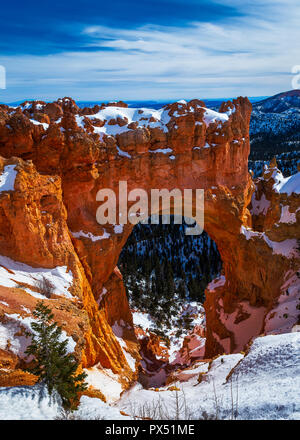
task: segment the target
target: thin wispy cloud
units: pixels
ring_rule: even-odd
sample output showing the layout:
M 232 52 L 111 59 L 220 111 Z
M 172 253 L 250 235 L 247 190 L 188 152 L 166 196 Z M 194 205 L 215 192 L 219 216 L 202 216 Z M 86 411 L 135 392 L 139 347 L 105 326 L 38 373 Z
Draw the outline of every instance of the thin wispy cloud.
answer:
M 80 50 L 73 48 L 54 53 L 36 54 L 8 54 L 0 58 L 0 63 L 7 68 L 7 90 L 0 93 L 0 101 L 10 101 L 28 97 L 50 99 L 63 95 L 70 95 L 82 100 L 115 99 L 170 99 L 199 97 L 205 98 L 244 95 L 255 96 L 271 94 L 291 88 L 291 70 L 293 65 L 300 64 L 300 27 L 300 11 L 297 0 L 266 0 L 244 1 L 228 0 L 221 3 L 236 13 L 226 15 L 221 19 L 205 21 L 196 18 L 192 21 L 170 25 L 158 23 L 144 23 L 132 26 L 113 26 L 94 23 L 78 24 L 70 29 L 70 23 L 61 24 L 65 32 L 75 33 L 75 42 L 81 41 Z

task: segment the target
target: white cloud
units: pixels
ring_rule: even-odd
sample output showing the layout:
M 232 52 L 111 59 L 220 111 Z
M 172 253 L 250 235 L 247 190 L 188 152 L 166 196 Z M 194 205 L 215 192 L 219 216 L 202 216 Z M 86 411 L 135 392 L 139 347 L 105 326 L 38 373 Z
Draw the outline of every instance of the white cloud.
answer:
M 241 11 L 247 14 L 217 24 L 194 22 L 185 27 L 156 26 L 150 25 L 135 29 L 118 29 L 100 26 L 86 27 L 83 32 L 90 37 L 90 45 L 99 47 L 99 51 L 71 52 L 48 56 L 22 56 L 2 57 L 1 62 L 7 69 L 7 90 L 0 93 L 0 100 L 21 99 L 25 89 L 32 97 L 41 96 L 52 98 L 62 95 L 71 95 L 81 99 L 156 99 L 235 96 L 240 94 L 252 96 L 267 95 L 291 88 L 291 67 L 300 63 L 299 43 L 300 39 L 300 12 L 297 0 L 244 0 L 242 6 L 239 0 L 226 0 L 221 3 L 240 7 Z

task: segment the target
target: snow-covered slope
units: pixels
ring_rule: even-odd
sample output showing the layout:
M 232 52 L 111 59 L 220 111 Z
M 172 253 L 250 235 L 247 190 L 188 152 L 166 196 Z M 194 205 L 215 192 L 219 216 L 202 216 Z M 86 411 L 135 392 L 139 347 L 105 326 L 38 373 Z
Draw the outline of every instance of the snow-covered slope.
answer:
M 250 134 L 262 133 L 263 132 L 284 133 L 295 127 L 300 127 L 300 90 L 290 90 L 292 91 L 282 93 L 253 104 L 253 109 L 250 130 Z
M 75 418 L 88 419 L 124 419 L 129 418 L 121 414 L 120 410 L 129 414 L 130 418 L 147 417 L 169 419 L 192 419 L 196 420 L 209 418 L 216 419 L 300 419 L 300 332 L 277 335 L 268 335 L 255 339 L 247 354 L 242 353 L 222 355 L 210 362 L 197 362 L 190 367 L 173 375 L 174 383 L 159 389 L 145 389 L 137 383 L 112 405 L 107 404 L 96 398 L 82 396 L 79 408 L 75 414 Z M 0 419 L 54 419 L 60 416 L 60 404 L 56 401 L 50 401 L 47 393 L 41 385 L 30 387 L 22 387 L 0 388 Z
M 24 287 L 24 290 L 33 296 L 39 299 L 43 299 L 46 297 L 37 292 L 37 282 L 46 279 L 53 285 L 53 294 L 71 299 L 73 298 L 69 290 L 73 282 L 73 275 L 71 271 L 67 269 L 67 266 L 59 266 L 52 269 L 42 268 L 34 268 L 23 263 L 15 261 L 10 258 L 0 255 L 0 285 L 11 288 L 20 286 L 20 285 L 29 287 Z
M 253 104 L 254 109 L 261 111 L 263 113 L 277 113 L 279 114 L 284 113 L 289 110 L 300 110 L 300 90 L 294 89 L 289 91 L 280 93 L 265 99 Z
M 59 398 L 54 395 L 50 398 L 46 388 L 41 385 L 27 386 L 0 388 L 0 420 L 52 420 L 63 417 L 60 404 Z M 97 398 L 93 398 L 86 396 L 81 396 L 80 405 L 77 411 L 72 415 L 76 419 L 93 420 L 97 419 L 116 420 L 123 420 L 130 419 L 130 417 L 123 416 L 117 408 L 114 408 Z
M 297 171 L 297 164 L 300 160 L 300 90 L 293 90 L 288 92 L 278 94 L 262 101 L 253 104 L 253 108 L 250 125 L 251 151 L 249 164 L 249 168 L 253 170 L 256 177 L 261 174 L 264 164 L 275 156 L 279 167 L 285 176 L 293 174 Z
M 297 171 L 297 165 L 300 160 L 300 151 L 295 150 L 300 147 L 300 142 L 294 142 L 289 142 L 290 151 L 285 152 L 278 154 L 275 153 L 270 156 L 276 157 L 278 167 L 286 177 L 295 174 Z M 249 165 L 249 169 L 253 171 L 254 177 L 258 177 L 262 175 L 263 170 L 266 165 L 269 165 L 270 161 L 269 159 L 267 160 L 262 159 L 258 160 L 251 160 L 250 158 L 248 165 Z
M 183 383 L 175 382 L 177 389 L 177 397 L 180 403 L 180 418 L 199 419 L 203 418 L 238 419 L 300 419 L 300 333 L 289 333 L 280 335 L 271 335 L 257 338 L 246 355 L 242 353 L 220 356 L 209 364 L 203 362 L 197 363 L 191 368 L 185 370 L 189 380 Z M 176 418 L 176 390 L 169 387 L 162 388 L 158 391 L 142 389 L 141 385 L 137 384 L 134 388 L 123 394 L 116 406 L 133 415 L 139 415 L 143 412 L 154 415 L 154 408 L 162 408 L 160 413 L 166 417 Z M 178 378 L 183 376 L 183 372 L 179 372 Z

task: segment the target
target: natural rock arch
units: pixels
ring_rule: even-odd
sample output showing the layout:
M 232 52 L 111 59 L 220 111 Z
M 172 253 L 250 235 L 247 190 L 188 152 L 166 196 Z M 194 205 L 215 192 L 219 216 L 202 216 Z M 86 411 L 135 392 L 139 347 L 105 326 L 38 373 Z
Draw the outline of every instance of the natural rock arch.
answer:
M 117 116 L 127 105 L 116 103 L 116 117 L 103 121 L 98 113 L 115 105 L 80 110 L 70 98 L 52 104 L 41 103 L 38 113 L 35 104 L 12 111 L 5 106 L 1 106 L 0 123 L 0 154 L 7 158 L 15 156 L 31 161 L 42 176 L 38 176 L 33 166 L 19 161 L 20 176 L 19 191 L 24 193 L 37 192 L 37 198 L 47 196 L 37 209 L 42 210 L 45 204 L 52 209 L 52 220 L 62 222 L 63 239 L 59 228 L 45 238 L 44 231 L 26 229 L 29 241 L 34 236 L 32 252 L 28 253 L 25 246 L 0 247 L 1 252 L 29 264 L 53 267 L 59 261 L 66 261 L 77 274 L 78 289 L 88 312 L 91 326 L 86 337 L 86 346 L 83 364 L 89 366 L 99 362 L 119 373 L 124 367 L 124 358 L 110 328 L 116 322 L 122 321 L 132 327 L 132 320 L 120 274 L 116 266 L 119 255 L 134 225 L 126 224 L 121 230 L 112 225 L 100 226 L 95 219 L 98 203 L 95 196 L 100 188 L 111 188 L 117 193 L 120 180 L 127 181 L 128 189 L 141 188 L 149 192 L 153 188 L 205 189 L 205 230 L 217 244 L 223 262 L 224 276 L 208 287 L 206 297 L 207 331 L 206 356 L 210 357 L 219 353 L 239 351 L 255 336 L 264 331 L 265 317 L 280 294 L 288 270 L 296 269 L 299 260 L 275 251 L 262 230 L 254 232 L 249 229 L 259 223 L 259 216 L 253 215 L 248 210 L 254 188 L 252 178 L 248 171 L 249 139 L 249 128 L 251 105 L 246 97 L 222 104 L 219 113 L 207 110 L 201 101 L 179 102 L 165 107 L 158 121 L 156 112 L 135 111 L 135 119 L 130 122 L 126 116 Z M 98 127 L 116 127 L 115 135 L 99 135 Z M 57 176 L 45 190 L 48 177 L 43 175 Z M 290 238 L 289 231 L 283 230 L 280 240 Z M 26 174 L 32 179 L 32 185 L 23 184 Z M 267 225 L 271 234 L 276 218 Z M 61 253 L 55 243 L 63 244 Z M 13 224 L 9 230 L 13 236 L 15 229 Z M 134 335 L 127 335 L 134 345 Z M 124 113 L 133 117 L 128 108 Z M 41 122 L 33 124 L 31 118 Z M 274 230 L 272 240 L 276 241 Z

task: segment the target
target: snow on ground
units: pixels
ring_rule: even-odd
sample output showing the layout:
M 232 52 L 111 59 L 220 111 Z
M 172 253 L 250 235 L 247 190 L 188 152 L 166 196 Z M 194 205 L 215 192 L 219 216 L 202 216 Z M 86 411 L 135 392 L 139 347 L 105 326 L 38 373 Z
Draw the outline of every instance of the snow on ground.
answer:
M 138 108 L 110 106 L 107 106 L 95 114 L 82 116 L 76 115 L 76 124 L 85 130 L 84 118 L 90 118 L 92 125 L 95 120 L 106 121 L 102 127 L 94 126 L 94 132 L 102 136 L 104 135 L 113 136 L 119 135 L 125 132 L 133 130 L 133 128 L 128 128 L 128 125 L 132 123 L 138 123 L 139 127 L 159 128 L 164 132 L 168 132 L 168 126 L 167 126 L 171 119 L 170 110 L 164 107 L 160 109 Z M 207 126 L 212 123 L 218 122 L 221 123 L 228 121 L 229 117 L 234 110 L 230 110 L 224 113 L 220 113 L 200 106 L 197 107 L 200 109 L 204 108 L 204 121 Z M 181 117 L 194 112 L 194 108 L 190 107 L 182 108 L 187 104 L 182 101 L 181 103 L 181 112 L 175 111 L 173 114 L 174 117 Z M 128 153 L 118 149 L 118 154 L 129 158 L 131 157 Z M 160 149 L 151 152 L 161 152 L 165 154 L 173 150 L 169 149 Z M 121 125 L 117 124 L 121 121 Z
M 152 128 L 159 128 L 166 132 L 168 131 L 166 124 L 168 124 L 171 118 L 167 110 L 163 108 L 158 110 L 143 108 L 126 108 L 122 107 L 108 106 L 98 112 L 97 114 L 84 116 L 91 119 L 91 123 L 95 119 L 107 122 L 101 127 L 94 127 L 94 132 L 101 134 L 112 135 L 114 136 L 130 130 L 127 125 L 133 122 L 138 122 L 140 126 L 148 126 Z M 121 126 L 117 124 L 110 125 L 110 121 L 119 119 L 118 118 L 123 120 L 126 118 L 128 122 L 124 125 Z M 77 117 L 77 123 L 79 124 L 84 117 Z M 150 123 L 150 117 L 152 120 Z
M 4 387 L 0 387 L 0 420 L 52 420 L 61 417 L 61 411 L 60 400 L 56 397 L 50 398 L 46 388 L 39 384 L 34 386 Z M 72 414 L 78 419 L 91 420 L 127 420 L 131 417 L 122 416 L 117 408 L 113 408 L 108 404 L 103 402 L 99 399 L 86 396 L 82 396 L 78 410 Z
M 78 410 L 76 411 L 75 415 L 81 419 L 90 420 L 100 419 L 109 420 L 131 420 L 131 417 L 122 415 L 118 409 L 111 406 L 103 402 L 99 399 L 86 396 L 82 396 L 80 401 L 80 405 Z
M 232 313 L 230 314 L 224 313 L 222 297 L 219 301 L 220 308 L 219 313 L 219 317 L 225 328 L 227 328 L 234 336 L 235 347 L 234 352 L 242 351 L 244 347 L 251 338 L 251 335 L 259 334 L 262 328 L 266 310 L 265 307 L 253 307 L 246 301 L 240 302 L 238 308 Z M 230 344 L 230 338 L 221 339 L 217 337 L 218 341 L 227 353 L 233 350 Z M 238 317 L 242 315 L 246 316 L 246 318 L 240 321 Z
M 131 158 L 131 155 L 125 151 L 121 150 L 117 145 L 117 151 L 120 156 L 124 157 Z
M 264 234 L 264 239 L 268 245 L 272 248 L 274 254 L 284 255 L 285 256 L 289 258 L 295 257 L 298 254 L 297 249 L 298 248 L 297 239 L 287 239 L 283 241 L 279 242 L 272 241 L 268 238 L 266 234 Z
M 249 419 L 300 419 L 300 333 L 287 333 L 279 335 L 271 335 L 257 338 L 252 345 L 249 353 L 237 367 L 232 376 L 233 382 L 239 381 L 239 408 L 240 418 Z
M 117 234 L 119 234 L 123 233 L 123 229 L 124 225 L 122 224 L 117 224 L 115 225 L 114 226 L 114 232 Z
M 158 392 L 153 389 L 143 389 L 139 384 L 123 394 L 120 399 L 115 405 L 122 410 L 131 415 L 139 416 L 143 408 L 156 406 L 159 403 L 162 407 L 166 418 L 170 417 L 172 419 L 176 418 L 175 405 L 176 391 L 168 390 L 169 387 L 173 385 L 180 389 L 178 395 L 182 409 L 181 418 L 190 418 L 197 419 L 202 418 L 203 411 L 210 413 L 214 413 L 215 401 L 214 387 L 219 394 L 218 398 L 221 399 L 220 389 L 231 369 L 239 362 L 243 355 L 238 354 L 221 357 L 224 359 L 223 364 L 219 358 L 213 361 L 209 371 L 205 376 L 205 381 L 198 385 L 198 379 L 199 375 L 203 376 L 201 373 L 206 370 L 208 366 L 202 363 L 196 364 L 196 368 L 199 368 L 199 374 L 192 375 L 194 376 L 184 383 L 174 382 L 176 383 L 160 388 Z M 186 414 L 184 409 L 186 403 L 188 414 Z M 190 375 L 192 370 L 188 370 Z
M 274 254 L 282 255 L 288 258 L 292 258 L 298 256 L 297 247 L 298 249 L 297 239 L 287 239 L 280 242 L 273 241 L 269 239 L 265 232 L 258 232 L 244 226 L 241 226 L 240 232 L 244 235 L 247 240 L 254 238 L 262 238 L 272 250 Z
M 272 178 L 273 178 L 275 182 L 273 186 L 273 188 L 276 192 L 283 193 L 287 193 L 285 194 L 290 195 L 293 193 L 300 194 L 300 172 L 297 173 L 288 177 L 284 178 L 281 172 L 277 169 L 273 172 Z
M 0 420 L 35 420 L 54 419 L 58 414 L 59 410 L 59 406 L 58 402 L 54 400 L 51 402 L 47 391 L 42 385 L 37 385 L 33 386 L 7 387 L 0 387 Z
M 298 275 L 290 271 L 286 275 L 286 280 L 281 289 L 282 293 L 278 299 L 277 304 L 267 315 L 265 319 L 265 327 L 264 331 L 266 334 L 271 333 L 284 333 L 291 332 L 293 328 L 297 323 L 300 315 L 300 279 Z
M 281 206 L 281 216 L 279 222 L 280 223 L 287 223 L 289 224 L 294 223 L 297 221 L 296 217 L 296 213 L 298 212 L 300 208 L 299 208 L 294 212 L 293 213 L 289 211 L 289 207 L 288 205 L 286 206 Z
M 123 330 L 124 326 L 123 326 L 118 323 L 116 321 L 112 327 L 113 332 L 120 345 L 127 362 L 131 370 L 135 371 L 136 360 L 133 358 L 127 350 L 127 346 L 125 341 L 123 338 Z
M 256 193 L 254 193 L 254 194 L 251 201 L 252 205 L 251 213 L 254 215 L 258 215 L 262 213 L 265 215 L 267 212 L 270 206 L 270 201 L 266 199 L 265 195 L 263 193 L 259 201 L 256 198 Z
M 24 283 L 34 287 L 37 281 L 43 279 L 43 277 L 50 281 L 54 287 L 54 294 L 69 298 L 73 298 L 69 290 L 73 282 L 73 275 L 70 269 L 67 273 L 67 266 L 59 266 L 52 269 L 42 268 L 34 268 L 23 263 L 17 262 L 7 257 L 0 255 L 0 285 L 6 287 L 19 287 L 20 284 Z M 27 287 L 23 287 L 21 288 L 34 297 L 41 299 L 45 299 L 45 296 Z
M 30 332 L 35 333 L 31 328 L 31 324 L 37 321 L 30 316 L 25 317 L 18 314 L 6 314 L 5 315 L 7 319 L 4 323 L 0 322 L 0 349 L 5 350 L 9 347 L 9 350 L 15 354 L 22 359 L 26 357 L 25 352 L 28 346 L 31 342 L 31 338 L 25 336 L 21 329 L 24 329 Z M 76 342 L 63 330 L 61 335 L 60 340 L 61 341 L 67 340 L 67 352 L 70 353 L 74 352 L 76 346 Z M 32 358 L 28 358 L 29 361 Z
M 13 191 L 14 189 L 15 177 L 16 179 L 17 172 L 15 169 L 16 165 L 8 165 L 6 166 L 5 166 L 3 171 L 0 175 L 0 193 L 4 191 Z
M 173 364 L 184 364 L 189 363 L 190 355 L 202 357 L 204 353 L 205 338 L 200 337 L 196 332 L 202 327 L 204 330 L 205 324 L 205 316 L 204 309 L 201 303 L 195 302 L 190 302 L 181 306 L 179 312 L 179 316 L 184 319 L 186 318 L 190 319 L 190 329 L 181 328 L 182 332 L 180 336 L 176 335 L 178 329 L 177 328 L 170 330 L 168 335 L 170 339 L 169 356 L 169 362 Z M 183 346 L 185 340 L 188 341 L 186 350 L 182 350 Z
M 29 344 L 29 339 L 24 335 L 19 333 L 21 328 L 19 320 L 11 319 L 4 323 L 0 322 L 0 349 L 5 350 L 9 347 L 10 351 L 15 354 L 23 358 L 25 357 L 25 351 Z M 26 329 L 30 328 L 30 323 L 34 321 L 33 319 L 27 317 L 28 321 L 26 327 Z M 9 315 L 6 316 L 10 317 Z M 18 336 L 15 335 L 18 334 Z
M 180 351 L 182 348 L 184 340 L 187 336 L 191 336 L 191 340 L 196 338 L 197 335 L 193 335 L 193 331 L 197 326 L 201 327 L 205 327 L 205 316 L 204 309 L 201 303 L 193 301 L 192 302 L 182 303 L 178 300 L 178 310 L 177 314 L 169 329 L 163 324 L 162 331 L 163 333 L 169 340 L 170 345 L 167 347 L 163 346 L 168 350 L 169 356 L 169 362 L 174 364 L 179 363 L 185 363 L 185 359 L 181 359 L 182 355 Z M 155 322 L 148 313 L 141 312 L 132 310 L 134 326 L 140 326 L 145 332 L 149 331 L 155 331 L 156 326 Z M 185 328 L 181 323 L 180 327 L 175 321 L 180 320 L 190 319 L 190 329 Z M 191 342 L 191 349 L 198 348 L 202 348 L 202 352 L 205 341 L 205 338 L 198 338 L 198 347 L 193 347 L 193 342 Z M 181 334 L 178 336 L 178 330 L 181 330 Z
M 184 383 L 176 382 L 181 391 L 177 392 L 183 408 L 186 402 L 189 417 L 193 419 L 201 419 L 207 415 L 214 418 L 261 419 L 300 419 L 300 333 L 290 333 L 280 335 L 271 335 L 257 338 L 253 343 L 248 354 L 244 355 L 240 353 L 220 356 L 213 360 L 206 375 L 203 363 L 195 364 L 195 368 L 202 368 L 204 372 L 199 383 L 197 374 Z M 137 384 L 133 388 L 125 392 L 115 406 L 132 415 L 139 415 L 144 409 L 151 413 L 151 409 L 159 404 L 171 418 L 175 416 L 175 391 L 166 390 L 168 387 L 161 388 L 158 392 L 150 389 L 143 389 L 141 385 Z M 186 416 L 184 409 L 180 416 Z M 190 375 L 190 368 L 186 373 Z
M 256 338 L 246 355 L 241 353 L 220 356 L 209 363 L 199 361 L 187 369 L 174 373 L 175 382 L 157 390 L 144 388 L 138 383 L 121 395 L 116 390 L 116 381 L 111 376 L 110 381 L 104 378 L 108 371 L 100 371 L 93 373 L 88 370 L 89 375 L 88 382 L 103 391 L 107 386 L 107 393 L 115 393 L 114 402 L 111 406 L 97 399 L 83 396 L 78 411 L 74 416 L 83 419 L 122 419 L 120 409 L 132 417 L 146 416 L 162 419 L 176 419 L 176 397 L 179 403 L 179 418 L 184 419 L 200 420 L 204 418 L 235 419 L 300 419 L 300 332 L 265 336 Z M 50 403 L 48 394 L 40 384 L 32 387 L 0 387 L 0 419 L 53 419 L 59 415 L 60 408 L 57 402 Z
M 31 122 L 35 125 L 39 125 L 43 126 L 44 130 L 47 130 L 49 128 L 49 124 L 45 123 L 42 123 L 33 119 L 30 119 L 30 123 Z
M 163 149 L 159 148 L 154 150 L 149 150 L 150 153 L 161 153 L 165 154 L 169 153 L 173 153 L 173 150 L 169 148 Z
M 205 109 L 204 116 L 204 121 L 207 126 L 211 123 L 220 122 L 224 122 L 228 121 L 229 117 L 228 113 L 220 113 L 210 109 Z
M 105 287 L 103 287 L 101 292 L 97 300 L 97 303 L 99 306 L 101 302 L 104 297 L 108 291 L 107 290 Z
M 226 279 L 224 275 L 222 275 L 214 279 L 208 284 L 207 288 L 209 291 L 213 291 L 217 288 L 221 287 L 221 286 L 225 285 Z
M 200 363 L 196 363 L 190 367 L 180 371 L 180 370 L 175 372 L 175 376 L 178 381 L 181 382 L 185 382 L 191 379 L 196 377 L 197 379 L 197 384 L 199 375 L 203 375 L 203 374 L 208 372 L 209 366 L 209 362 L 202 362 Z
M 99 390 L 103 393 L 109 403 L 118 400 L 123 390 L 122 386 L 118 379 L 118 375 L 114 374 L 110 369 L 106 369 L 102 368 L 100 364 L 93 366 L 84 370 L 87 375 L 86 382 L 94 388 Z
M 107 231 L 104 230 L 104 233 L 100 236 L 95 236 L 90 232 L 86 233 L 81 230 L 82 231 L 76 232 L 71 232 L 74 237 L 77 238 L 83 237 L 92 240 L 93 242 L 105 239 L 107 239 L 111 236 L 110 235 Z
M 152 320 L 150 315 L 147 313 L 136 311 L 132 311 L 133 318 L 133 322 L 135 326 L 139 326 L 143 328 L 142 329 L 146 331 L 153 327 L 153 320 Z
M 186 338 L 182 341 L 183 345 L 181 346 L 176 346 L 173 342 L 171 349 L 174 348 L 170 353 L 170 362 L 174 365 L 188 365 L 192 363 L 196 358 L 199 359 L 203 358 L 205 353 L 205 345 L 206 339 L 191 331 Z

